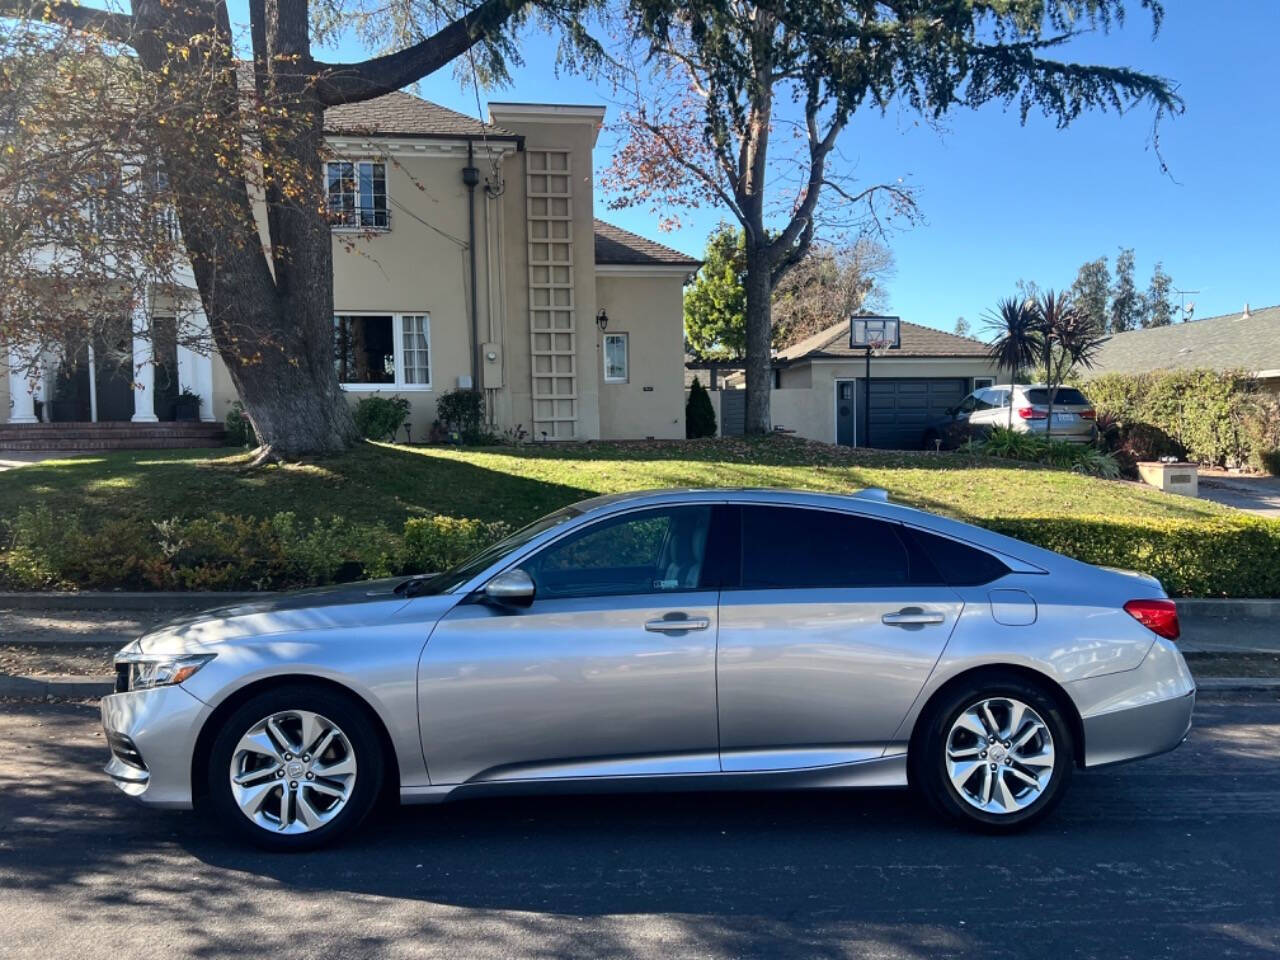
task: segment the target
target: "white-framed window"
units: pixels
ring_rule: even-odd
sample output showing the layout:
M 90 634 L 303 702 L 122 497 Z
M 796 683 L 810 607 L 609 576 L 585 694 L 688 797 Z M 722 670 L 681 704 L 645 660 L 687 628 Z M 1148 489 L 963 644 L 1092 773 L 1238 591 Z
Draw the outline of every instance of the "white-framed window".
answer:
M 605 383 L 621 383 L 629 381 L 628 333 L 606 333 L 604 337 L 603 347 L 604 379 Z
M 330 221 L 333 227 L 368 230 L 390 230 L 390 216 L 387 197 L 385 164 L 379 161 L 331 161 L 326 164 L 326 180 Z
M 976 390 L 991 387 L 994 383 L 994 377 L 973 377 L 973 389 Z
M 344 388 L 354 390 L 388 388 L 427 390 L 431 388 L 430 347 L 430 315 L 425 313 L 405 314 L 346 313 L 334 316 L 334 359 L 336 375 Z

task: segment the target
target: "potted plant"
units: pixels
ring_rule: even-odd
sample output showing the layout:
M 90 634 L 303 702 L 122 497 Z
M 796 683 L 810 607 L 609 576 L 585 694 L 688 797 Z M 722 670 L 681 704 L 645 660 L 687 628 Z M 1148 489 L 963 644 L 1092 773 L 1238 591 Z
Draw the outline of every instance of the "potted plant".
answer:
M 195 421 L 199 419 L 199 414 L 202 401 L 200 396 L 187 388 L 183 388 L 173 402 L 174 421 Z

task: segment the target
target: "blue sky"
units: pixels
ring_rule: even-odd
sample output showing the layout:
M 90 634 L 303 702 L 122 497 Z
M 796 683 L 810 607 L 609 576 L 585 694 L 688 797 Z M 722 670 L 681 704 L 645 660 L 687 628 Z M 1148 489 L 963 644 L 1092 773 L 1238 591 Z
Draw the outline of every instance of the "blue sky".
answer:
M 918 188 L 925 221 L 889 237 L 898 269 L 889 286 L 890 309 L 911 321 L 949 329 L 960 314 L 974 322 L 997 298 L 1012 294 L 1020 277 L 1049 286 L 1068 286 L 1081 262 L 1131 246 L 1136 252 L 1137 282 L 1144 290 L 1154 262 L 1160 259 L 1178 287 L 1191 290 L 1199 317 L 1280 303 L 1280 87 L 1276 80 L 1276 40 L 1280 35 L 1280 3 L 1269 0 L 1167 0 L 1164 28 L 1153 42 L 1148 16 L 1133 2 L 1126 27 L 1109 35 L 1084 38 L 1070 49 L 1071 58 L 1130 66 L 1176 79 L 1188 109 L 1161 126 L 1161 149 L 1173 177 L 1163 175 L 1150 144 L 1151 111 L 1086 116 L 1064 131 L 1033 115 L 1025 126 L 999 106 L 954 113 L 942 134 L 919 124 L 911 113 L 860 114 L 842 139 L 841 149 L 862 178 L 881 180 L 904 176 Z M 480 92 L 483 99 L 605 104 L 615 111 L 608 88 L 575 75 L 553 76 L 555 39 L 531 30 L 524 45 L 526 62 L 507 89 Z M 696 255 L 723 212 L 710 208 L 685 217 L 682 229 L 664 234 L 648 209 L 607 210 L 608 196 L 597 194 L 597 215 Z M 446 69 L 424 80 L 419 91 L 427 98 L 475 116 L 475 91 Z M 596 147 L 597 168 L 607 166 L 613 144 L 607 129 Z M 349 60 L 363 55 L 357 46 L 344 44 L 337 52 Z

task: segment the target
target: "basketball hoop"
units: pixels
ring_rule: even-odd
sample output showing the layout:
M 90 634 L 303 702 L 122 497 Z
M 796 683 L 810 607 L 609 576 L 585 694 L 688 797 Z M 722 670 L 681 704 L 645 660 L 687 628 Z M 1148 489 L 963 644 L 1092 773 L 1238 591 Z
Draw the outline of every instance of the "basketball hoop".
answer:
M 855 316 L 850 317 L 850 348 L 865 350 L 866 367 L 863 382 L 863 420 L 862 445 L 871 446 L 871 423 L 870 418 L 871 396 L 871 360 L 873 356 L 882 357 L 890 350 L 900 348 L 900 319 L 894 316 Z M 855 446 L 857 439 L 855 432 Z
M 876 337 L 868 340 L 867 347 L 871 355 L 878 358 L 884 356 L 887 351 L 892 348 L 892 341 L 884 337 Z

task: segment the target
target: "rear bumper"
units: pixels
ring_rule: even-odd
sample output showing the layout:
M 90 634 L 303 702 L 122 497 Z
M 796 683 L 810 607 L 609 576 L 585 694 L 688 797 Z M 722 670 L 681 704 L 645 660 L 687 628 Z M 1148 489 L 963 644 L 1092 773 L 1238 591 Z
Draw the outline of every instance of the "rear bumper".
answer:
M 100 708 L 104 730 L 113 749 L 105 771 L 122 791 L 149 805 L 168 808 L 186 809 L 192 806 L 191 764 L 198 731 L 212 709 L 178 685 L 110 695 L 102 699 Z
M 1147 757 L 1174 749 L 1185 740 L 1190 730 L 1196 690 L 1194 681 L 1181 654 L 1172 642 L 1158 638 L 1136 669 L 1067 684 L 1067 689 L 1081 714 L 1084 736 L 1084 766 L 1094 767 Z

